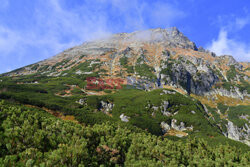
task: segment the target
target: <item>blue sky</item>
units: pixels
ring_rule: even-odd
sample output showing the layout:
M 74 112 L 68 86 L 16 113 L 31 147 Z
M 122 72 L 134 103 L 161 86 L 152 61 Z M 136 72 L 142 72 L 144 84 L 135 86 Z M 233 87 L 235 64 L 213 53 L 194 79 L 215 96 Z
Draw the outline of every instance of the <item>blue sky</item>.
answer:
M 231 54 L 239 61 L 250 61 L 250 0 L 244 0 L 150 0 L 65 0 L 0 0 L 0 73 L 6 72 L 50 57 L 68 48 L 82 43 L 87 40 L 91 40 L 108 34 L 122 32 L 129 32 L 151 28 L 165 28 L 175 26 L 199 46 L 202 46 L 215 52 L 219 55 L 226 54 Z

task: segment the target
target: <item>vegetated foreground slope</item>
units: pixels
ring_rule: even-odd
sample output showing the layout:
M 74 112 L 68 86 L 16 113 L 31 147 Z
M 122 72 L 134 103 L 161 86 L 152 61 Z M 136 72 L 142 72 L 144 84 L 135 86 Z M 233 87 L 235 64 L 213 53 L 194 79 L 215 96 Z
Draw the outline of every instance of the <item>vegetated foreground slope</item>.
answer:
M 207 112 L 203 105 L 196 99 L 186 95 L 183 95 L 175 91 L 166 89 L 157 89 L 147 92 L 143 90 L 133 89 L 126 87 L 120 90 L 104 91 L 105 95 L 95 95 L 87 96 L 82 92 L 80 88 L 76 87 L 72 90 L 72 95 L 68 97 L 62 97 L 55 94 L 59 91 L 71 89 L 66 86 L 55 86 L 61 83 L 67 83 L 76 82 L 71 79 L 63 78 L 53 78 L 48 79 L 40 79 L 38 84 L 13 84 L 18 81 L 12 80 L 2 82 L 1 88 L 6 90 L 0 94 L 0 98 L 17 103 L 26 105 L 35 108 L 42 108 L 52 114 L 63 119 L 70 120 L 86 125 L 90 125 L 101 124 L 107 122 L 118 123 L 132 129 L 136 127 L 152 134 L 173 140 L 181 140 L 185 141 L 189 136 L 192 138 L 202 138 L 207 141 L 210 146 L 215 146 L 219 143 L 224 144 L 228 143 L 232 146 L 236 146 L 239 148 L 245 148 L 244 144 L 237 143 L 224 137 L 223 133 L 226 129 L 225 123 L 215 111 L 210 108 Z M 243 108 L 247 114 L 249 107 L 239 106 L 233 108 Z M 232 118 L 238 123 L 237 118 L 233 114 Z
M 51 58 L 13 71 L 0 76 L 0 99 L 4 99 L 8 103 L 24 105 L 30 109 L 39 111 L 43 110 L 59 118 L 86 126 L 90 129 L 104 125 L 114 127 L 122 126 L 130 130 L 127 134 L 144 133 L 150 138 L 159 138 L 164 141 L 175 142 L 182 147 L 196 138 L 205 140 L 209 148 L 215 148 L 219 144 L 237 147 L 237 152 L 243 156 L 240 151 L 249 152 L 250 126 L 249 116 L 250 112 L 250 92 L 249 80 L 250 64 L 236 62 L 232 56 L 218 56 L 197 46 L 175 28 L 169 29 L 153 29 L 131 33 L 116 34 L 108 38 L 90 42 L 67 50 Z M 110 157 L 113 151 L 109 147 L 104 146 L 103 150 L 109 152 Z M 149 158 L 145 161 L 156 162 L 159 157 Z M 181 152 L 180 157 L 184 158 L 181 163 L 185 161 L 189 162 Z M 39 151 L 43 153 L 51 151 L 58 147 L 53 147 L 54 149 Z M 167 158 L 163 153 L 159 153 L 161 158 Z M 16 155 L 22 152 L 18 150 L 12 154 Z M 99 164 L 99 160 L 90 161 Z M 143 153 L 146 158 L 149 153 Z M 0 129 L 3 134 L 5 129 Z M 119 161 L 126 162 L 116 157 Z M 44 160 L 49 156 L 43 156 Z M 211 160 L 215 162 L 215 156 Z M 17 157 L 16 162 L 21 159 Z M 8 149 L 6 145 L 2 147 Z M 165 160 L 160 160 L 162 164 Z M 19 125 L 16 125 L 17 130 Z
M 13 104 L 4 103 L 3 100 L 0 104 L 0 142 L 1 140 L 0 164 L 4 166 L 97 166 L 114 166 L 117 164 L 123 166 L 205 166 L 239 166 L 245 166 L 249 165 L 250 158 L 249 152 L 243 152 L 230 145 L 224 145 L 218 144 L 217 147 L 210 147 L 204 140 L 188 138 L 185 142 L 181 141 L 172 141 L 166 138 L 156 136 L 149 133 L 138 130 L 135 128 L 131 129 L 121 124 L 105 123 L 92 126 L 85 126 L 68 121 L 64 121 L 53 116 L 44 111 L 24 106 L 16 106 Z

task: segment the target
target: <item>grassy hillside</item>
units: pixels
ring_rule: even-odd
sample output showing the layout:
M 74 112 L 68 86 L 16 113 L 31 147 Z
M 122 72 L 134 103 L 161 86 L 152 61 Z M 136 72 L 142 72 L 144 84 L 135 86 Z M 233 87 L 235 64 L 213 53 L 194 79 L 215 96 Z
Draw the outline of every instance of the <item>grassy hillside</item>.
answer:
M 214 147 L 209 146 L 204 140 L 188 138 L 185 142 L 181 141 L 172 141 L 168 139 L 156 136 L 146 132 L 138 131 L 135 129 L 131 129 L 121 124 L 107 123 L 91 126 L 84 126 L 68 121 L 63 121 L 42 110 L 31 108 L 24 106 L 16 106 L 15 104 L 5 103 L 2 101 L 0 104 L 0 139 L 1 143 L 0 162 L 2 166 L 86 166 L 113 166 L 117 165 L 122 166 L 189 166 L 197 166 L 209 164 L 211 166 L 246 166 L 250 162 L 249 150 L 244 153 L 238 148 L 227 145 L 218 145 Z

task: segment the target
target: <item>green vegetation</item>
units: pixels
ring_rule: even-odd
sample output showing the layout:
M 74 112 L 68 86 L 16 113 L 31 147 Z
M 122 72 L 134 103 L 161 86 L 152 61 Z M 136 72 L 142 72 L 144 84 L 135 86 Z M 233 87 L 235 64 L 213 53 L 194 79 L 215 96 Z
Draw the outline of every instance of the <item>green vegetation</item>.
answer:
M 134 73 L 134 67 L 132 66 L 127 66 L 126 69 L 127 67 L 127 72 L 130 73 Z
M 243 124 L 247 124 L 249 125 L 248 121 L 244 119 L 240 118 L 239 120 L 239 117 L 243 115 L 244 116 L 249 115 L 250 107 L 250 106 L 245 106 L 239 105 L 241 106 L 237 106 L 229 107 L 228 115 L 229 119 L 230 120 L 236 125 L 239 127 L 243 127 L 245 125 Z
M 249 95 L 250 93 L 250 86 L 249 82 L 245 81 L 246 80 L 241 79 L 241 84 L 238 84 L 237 86 L 240 90 L 242 93 L 245 89 Z
M 41 67 L 37 70 L 40 72 L 46 71 L 49 67 L 49 65 L 46 65 Z
M 166 55 L 170 55 L 170 51 L 169 50 L 165 50 L 161 52 L 163 53 L 161 54 Z
M 231 65 L 230 68 L 230 70 L 228 70 L 226 75 L 228 80 L 230 81 L 234 80 L 235 76 L 236 78 L 237 70 L 236 72 L 235 66 Z
M 76 78 L 83 80 L 86 80 L 87 77 L 97 77 L 101 76 L 99 74 L 102 69 L 100 69 L 101 64 L 99 59 L 94 60 L 96 61 L 91 60 L 87 60 L 84 62 L 76 65 L 70 69 L 68 70 L 63 71 L 61 75 L 63 76 L 66 75 L 67 77 Z M 87 74 L 80 74 L 85 72 L 91 72 L 93 73 Z M 97 72 L 95 72 L 93 71 L 97 70 Z M 76 73 L 79 72 L 78 74 Z
M 31 70 L 37 70 L 37 69 L 39 66 L 39 64 L 35 64 L 37 65 L 33 65 L 31 68 Z
M 64 60 L 59 62 L 54 65 L 53 65 L 51 69 L 54 70 L 57 68 L 61 67 L 62 68 L 61 66 L 66 65 L 70 60 L 71 59 L 66 59 Z
M 83 56 L 82 54 L 79 58 L 79 60 L 87 56 L 83 54 Z
M 238 127 L 242 128 L 246 123 L 249 127 L 249 122 L 245 119 L 240 116 L 244 116 L 242 117 L 249 115 L 250 107 L 250 106 L 245 106 L 241 105 L 237 106 L 227 106 L 220 103 L 218 105 L 218 108 L 223 115 L 226 115 L 228 120 Z M 226 127 L 223 125 L 227 124 L 227 120 L 223 119 L 221 119 L 218 113 L 217 113 L 215 108 L 212 108 L 208 107 L 209 111 L 212 115 L 214 119 L 213 121 L 212 117 L 209 118 L 211 122 L 212 122 L 215 124 L 219 124 L 219 123 L 224 126 L 222 128 L 224 133 L 225 131 L 226 133 Z
M 173 59 L 168 59 L 168 60 L 164 62 L 163 62 L 165 66 L 166 64 L 166 68 L 164 68 L 161 70 L 161 74 L 164 74 L 170 77 L 171 79 L 173 74 L 172 73 L 172 67 L 174 63 L 175 60 Z
M 250 67 L 249 67 L 244 70 L 245 71 L 250 71 Z
M 32 76 L 32 80 L 30 80 L 30 76 L 23 77 L 10 80 L 7 79 L 0 83 L 0 99 L 4 99 L 15 102 L 40 107 L 44 107 L 56 111 L 58 111 L 66 115 L 74 115 L 79 122 L 90 125 L 98 124 L 108 122 L 118 122 L 122 123 L 119 115 L 124 114 L 130 118 L 126 126 L 135 126 L 143 130 L 146 130 L 152 134 L 160 136 L 163 134 L 160 125 L 162 121 L 171 123 L 171 119 L 175 119 L 179 122 L 184 122 L 186 126 L 193 126 L 195 132 L 189 132 L 191 137 L 207 138 L 207 136 L 214 136 L 213 140 L 209 141 L 209 145 L 215 142 L 222 143 L 225 141 L 231 142 L 220 134 L 219 129 L 212 126 L 213 121 L 209 121 L 205 118 L 206 114 L 202 106 L 198 101 L 180 94 L 179 93 L 171 94 L 163 94 L 162 89 L 159 89 L 148 92 L 134 89 L 126 89 L 127 86 L 123 89 L 111 94 L 109 90 L 106 90 L 107 95 L 101 96 L 86 96 L 78 87 L 83 88 L 87 84 L 84 80 L 72 77 L 52 77 Z M 114 103 L 114 108 L 109 112 L 113 117 L 109 116 L 101 111 L 101 101 Z M 161 107 L 164 101 L 168 101 L 169 105 L 167 111 L 173 114 L 178 111 L 178 114 L 171 116 L 166 116 L 161 113 Z M 64 95 L 66 90 L 70 90 L 73 96 L 65 97 L 61 97 L 55 94 Z M 14 84 L 17 82 L 27 82 L 35 80 L 39 82 L 38 84 Z M 75 102 L 86 97 L 87 105 L 81 105 Z M 156 111 L 151 107 L 156 105 L 159 109 Z M 196 114 L 190 112 L 195 110 Z
M 142 56 L 138 58 L 137 61 L 135 68 L 135 71 L 138 75 L 147 77 L 149 79 L 156 79 L 156 76 L 154 74 L 154 68 L 146 64 L 144 60 L 145 59 L 145 55 L 140 55 Z
M 124 56 L 125 57 L 120 58 L 119 63 L 120 61 L 120 65 L 127 69 L 127 71 L 129 74 L 134 73 L 134 67 L 129 65 L 128 64 L 128 58 Z
M 244 153 L 236 147 L 229 146 L 228 144 L 224 145 L 217 144 L 216 147 L 212 147 L 203 140 L 193 139 L 189 138 L 185 142 L 181 141 L 172 141 L 168 139 L 152 135 L 146 132 L 138 131 L 135 128 L 131 129 L 121 124 L 108 123 L 91 126 L 84 126 L 68 121 L 63 121 L 41 110 L 30 108 L 23 106 L 16 106 L 0 102 L 0 145 L 1 149 L 0 156 L 0 164 L 3 166 L 117 166 L 202 166 L 247 166 L 250 162 L 250 154 L 249 150 Z
M 148 77 L 146 78 L 152 79 L 156 79 L 156 76 L 153 74 L 154 70 L 153 68 L 146 64 L 138 64 L 135 66 L 135 70 L 138 75 Z
M 232 84 L 229 82 L 224 82 L 222 85 L 222 87 L 229 91 L 231 90 Z
M 108 89 L 105 89 L 104 92 L 107 93 L 111 93 L 112 91 Z
M 213 166 L 224 165 L 239 166 L 249 162 L 249 147 L 241 143 L 228 139 L 222 135 L 217 123 L 225 124 L 218 114 L 215 109 L 209 108 L 215 120 L 208 116 L 200 102 L 188 96 L 177 93 L 164 94 L 163 89 L 158 89 L 147 92 L 142 90 L 138 90 L 125 85 L 122 90 L 103 90 L 107 95 L 97 96 L 88 96 L 81 91 L 87 84 L 86 77 L 93 76 L 99 76 L 100 64 L 87 61 L 64 72 L 65 76 L 57 77 L 44 76 L 39 73 L 31 75 L 21 76 L 11 78 L 2 76 L 0 87 L 0 99 L 4 99 L 6 103 L 1 103 L 0 112 L 0 146 L 1 150 L 0 163 L 4 166 L 64 166 L 76 166 L 80 164 L 87 166 L 115 166 L 115 164 L 129 166 L 190 166 L 210 162 Z M 186 127 L 193 126 L 193 131 L 185 131 L 189 136 L 181 138 L 173 136 L 164 136 L 160 125 L 163 121 L 169 124 L 172 119 L 176 119 L 178 124 L 183 121 Z M 243 119 L 238 120 L 240 115 L 245 115 L 249 109 L 245 106 L 229 107 L 227 113 L 229 119 L 240 128 L 247 121 Z M 135 69 L 140 76 L 154 77 L 153 68 L 149 69 L 145 63 L 139 63 L 145 59 L 141 57 L 136 65 Z M 40 108 L 49 109 L 55 112 L 59 112 L 63 115 L 72 115 L 80 124 L 60 120 L 45 112 Z M 114 107 L 105 114 L 101 101 L 114 104 Z M 169 103 L 167 110 L 172 116 L 166 116 L 162 113 L 164 101 Z M 173 61 L 169 59 L 167 68 L 162 71 L 171 76 L 171 65 Z M 92 74 L 75 74 L 78 70 L 86 72 L 95 70 L 99 71 Z M 122 122 L 120 118 L 121 113 L 129 117 L 129 122 Z M 120 63 L 133 70 L 134 66 L 128 66 L 126 58 Z M 227 106 L 219 105 L 220 112 L 227 111 Z M 84 99 L 84 105 L 78 103 L 79 99 Z M 63 98 L 59 95 L 68 95 Z
M 222 114 L 225 114 L 226 112 L 229 108 L 229 107 L 220 103 L 218 104 L 218 108 Z
M 119 60 L 121 65 L 124 66 L 128 64 L 128 58 L 124 56 L 125 57 L 120 58 L 120 60 Z

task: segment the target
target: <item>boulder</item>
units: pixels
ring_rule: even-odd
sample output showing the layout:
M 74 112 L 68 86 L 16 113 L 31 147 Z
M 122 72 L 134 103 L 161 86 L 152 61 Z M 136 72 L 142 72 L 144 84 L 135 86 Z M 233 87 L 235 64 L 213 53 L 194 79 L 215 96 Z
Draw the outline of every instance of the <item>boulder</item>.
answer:
M 128 122 L 130 117 L 126 116 L 123 114 L 121 114 L 120 117 L 121 121 L 126 122 Z

